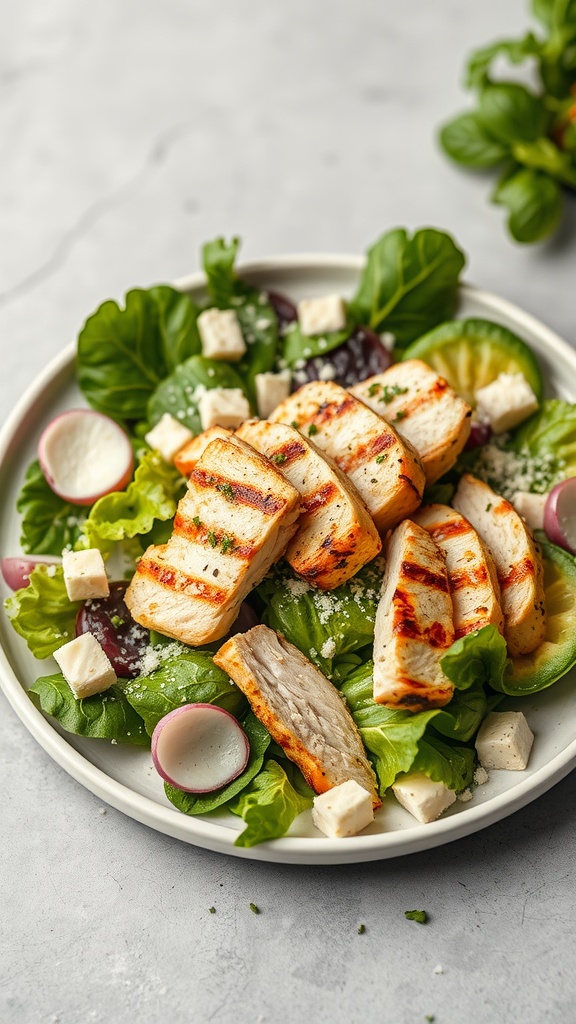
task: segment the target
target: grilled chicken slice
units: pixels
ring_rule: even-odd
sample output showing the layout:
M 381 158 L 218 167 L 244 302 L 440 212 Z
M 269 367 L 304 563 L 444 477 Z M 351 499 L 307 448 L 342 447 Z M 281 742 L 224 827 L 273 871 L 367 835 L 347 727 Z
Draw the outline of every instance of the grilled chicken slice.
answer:
M 426 530 L 445 556 L 453 607 L 454 624 L 456 639 L 492 623 L 503 634 L 504 619 L 500 603 L 500 592 L 495 565 L 488 549 L 467 519 L 454 509 L 442 504 L 433 504 L 420 508 L 411 519 Z
M 470 474 L 465 474 L 461 479 L 452 503 L 455 508 L 469 520 L 491 552 L 496 567 L 501 593 L 501 600 L 504 617 L 504 635 L 511 655 L 516 656 L 531 653 L 543 641 L 546 630 L 546 616 L 544 602 L 544 573 L 541 552 L 525 522 L 509 502 L 497 494 L 486 484 Z
M 416 509 L 420 503 L 425 483 L 425 477 L 419 457 L 408 442 L 400 438 L 393 428 L 347 391 L 333 382 L 315 381 L 305 385 L 279 405 L 269 419 L 273 422 L 283 422 L 296 427 L 307 437 L 312 437 L 316 446 L 334 460 L 355 486 L 380 532 L 386 531 Z
M 257 625 L 247 632 L 235 635 L 223 645 L 214 657 L 214 662 L 226 672 L 246 695 L 255 714 L 298 767 L 316 793 L 325 792 L 352 778 L 370 793 L 374 807 L 380 806 L 375 777 L 352 717 L 342 697 L 328 680 L 298 649 L 265 625 Z
M 217 438 L 229 438 L 233 435 L 233 431 L 223 427 L 216 425 L 206 430 L 193 438 L 178 452 L 174 458 L 174 464 L 179 471 L 184 477 L 188 477 L 206 448 L 211 442 Z
M 398 433 L 412 443 L 421 458 L 428 484 L 435 481 L 454 465 L 470 434 L 471 422 L 471 409 L 446 381 L 421 360 L 414 359 L 395 364 L 386 371 L 367 379 L 350 389 L 351 393 L 397 429 Z
M 282 423 L 272 423 L 262 420 L 250 420 L 241 425 L 236 434 L 273 462 L 284 476 L 301 494 L 302 510 L 297 532 L 287 548 L 285 558 L 299 576 L 323 590 L 332 589 L 345 582 L 378 554 L 382 546 L 378 532 L 360 497 L 351 483 L 333 462 L 295 429 Z
M 448 578 L 444 556 L 425 529 L 407 520 L 394 531 L 389 539 L 382 595 L 376 615 L 374 649 L 374 700 L 383 705 L 417 711 L 442 706 L 448 703 L 453 693 L 453 686 L 440 668 L 440 658 L 454 641 L 453 613 Z
M 236 619 L 242 600 L 282 555 L 296 530 L 300 507 L 300 496 L 271 463 L 238 438 L 213 440 L 204 451 L 191 473 L 187 492 L 179 503 L 172 536 L 166 545 L 149 547 L 141 559 L 124 598 L 136 622 L 191 645 L 200 645 L 222 638 Z

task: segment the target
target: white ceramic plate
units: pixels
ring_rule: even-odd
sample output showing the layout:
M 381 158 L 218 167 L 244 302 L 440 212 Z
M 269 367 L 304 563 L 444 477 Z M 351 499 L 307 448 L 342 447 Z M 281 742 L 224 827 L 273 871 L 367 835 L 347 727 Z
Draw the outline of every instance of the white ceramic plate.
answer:
M 359 836 L 340 841 L 328 839 L 314 829 L 309 812 L 298 817 L 288 837 L 247 850 L 232 845 L 243 823 L 226 813 L 194 818 L 181 814 L 165 798 L 161 781 L 153 768 L 149 752 L 68 735 L 35 708 L 25 691 L 39 675 L 54 671 L 54 662 L 36 662 L 2 613 L 0 620 L 0 672 L 3 691 L 28 730 L 67 772 L 102 799 L 137 820 L 171 836 L 207 849 L 256 860 L 309 864 L 360 862 L 392 857 L 431 848 L 475 832 L 507 816 L 545 792 L 576 765 L 576 670 L 551 689 L 525 700 L 525 713 L 536 737 L 529 767 L 525 772 L 492 772 L 489 783 L 477 789 L 471 803 L 457 802 L 441 820 L 421 826 L 390 797 L 386 799 L 372 827 Z M 29 461 L 34 458 L 41 429 L 58 411 L 84 404 L 74 382 L 72 345 L 46 369 L 24 396 L 0 436 L 0 556 L 19 553 L 19 520 L 14 505 Z M 545 374 L 548 395 L 576 400 L 576 352 L 542 324 L 505 301 L 466 285 L 461 291 L 460 315 L 476 315 L 499 321 L 522 336 L 538 355 Z M 275 258 L 241 267 L 241 274 L 259 287 L 277 289 L 297 299 L 335 291 L 350 296 L 354 291 L 363 259 L 356 257 L 313 255 Z M 202 274 L 177 281 L 177 286 L 199 297 L 203 286 Z

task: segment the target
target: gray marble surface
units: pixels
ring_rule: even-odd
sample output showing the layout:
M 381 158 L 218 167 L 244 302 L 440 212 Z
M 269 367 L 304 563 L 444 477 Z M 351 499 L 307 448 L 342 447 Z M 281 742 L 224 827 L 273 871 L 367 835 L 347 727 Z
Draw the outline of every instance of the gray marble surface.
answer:
M 517 33 L 527 19 L 521 0 L 356 1 L 172 0 L 100 0 L 23 0 L 3 7 L 0 123 L 2 144 L 0 330 L 0 409 L 3 417 L 46 362 L 74 337 L 84 317 L 106 296 L 120 297 L 128 286 L 170 279 L 197 268 L 200 243 L 217 234 L 242 234 L 246 259 L 291 251 L 360 251 L 387 226 L 434 224 L 451 230 L 469 254 L 468 279 L 526 307 L 575 344 L 576 207 L 570 203 L 565 226 L 554 241 L 538 249 L 522 249 L 506 239 L 500 211 L 486 203 L 490 180 L 461 173 L 445 162 L 435 146 L 433 127 L 466 102 L 460 84 L 464 53 L 495 36 Z M 489 830 L 439 850 L 395 861 L 330 869 L 252 864 L 195 849 L 146 829 L 101 803 L 57 767 L 31 738 L 2 697 L 0 731 L 2 946 L 0 969 L 0 1017 L 9 1024 L 99 1022 L 361 1022 L 462 1024 L 568 1022 L 576 1000 L 574 964 L 576 870 L 574 864 L 576 776 L 572 774 L 539 801 Z M 426 928 L 404 920 L 404 910 L 424 906 L 432 917 Z

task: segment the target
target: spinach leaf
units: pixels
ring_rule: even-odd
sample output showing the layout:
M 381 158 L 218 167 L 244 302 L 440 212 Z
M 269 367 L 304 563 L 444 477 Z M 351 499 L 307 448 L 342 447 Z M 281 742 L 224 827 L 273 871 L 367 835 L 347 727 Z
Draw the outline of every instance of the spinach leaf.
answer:
M 289 325 L 283 341 L 283 359 L 289 367 L 293 367 L 299 361 L 328 354 L 348 340 L 356 324 L 353 316 L 349 314 L 347 318 L 347 324 L 342 330 L 315 336 L 308 336 L 303 334 L 297 321 Z
M 214 388 L 238 388 L 246 394 L 246 387 L 244 381 L 235 368 L 228 363 L 209 359 L 196 354 L 177 367 L 170 376 L 158 384 L 149 400 L 147 410 L 150 423 L 154 425 L 167 412 L 185 425 L 196 435 L 203 431 L 198 406 L 198 399 L 204 390 Z
M 88 515 L 88 509 L 67 503 L 53 492 L 43 474 L 38 461 L 34 460 L 28 468 L 24 484 L 17 499 L 17 509 L 23 516 L 21 526 L 21 545 L 25 553 L 60 555 L 65 548 L 73 548 L 83 531 L 84 523 Z
M 497 186 L 492 196 L 492 202 L 505 206 L 508 212 L 508 228 L 513 238 L 522 243 L 527 243 L 539 241 L 550 235 L 558 226 L 562 212 L 562 194 L 559 186 L 552 178 L 541 172 L 522 168 L 506 174 Z
M 397 347 L 404 346 L 452 315 L 456 306 L 459 275 L 465 264 L 465 257 L 448 234 L 434 229 L 420 229 L 410 239 L 405 229 L 396 229 L 385 234 L 369 249 L 366 266 L 362 274 L 358 290 L 351 304 L 353 315 L 376 331 L 390 331 L 395 337 Z
M 246 701 L 241 691 L 230 680 L 224 671 L 214 664 L 211 654 L 206 651 L 185 649 L 166 660 L 162 660 L 162 650 L 170 652 L 175 645 L 170 644 L 156 649 L 160 666 L 149 674 L 140 676 L 126 685 L 124 691 L 127 700 L 144 721 L 147 732 L 151 736 L 159 720 L 179 706 L 190 703 L 210 703 L 222 707 L 236 717 L 245 709 Z
M 248 848 L 262 842 L 278 838 L 284 835 L 296 817 L 313 804 L 313 793 L 306 783 L 298 770 L 289 762 L 284 762 L 284 768 L 276 760 L 269 759 L 263 768 L 255 777 L 252 782 L 229 807 L 232 812 L 242 817 L 247 826 L 235 842 L 235 846 Z
M 229 308 L 232 304 L 232 300 L 238 293 L 238 288 L 242 287 L 234 271 L 235 263 L 241 240 L 237 237 L 233 237 L 229 243 L 223 238 L 218 238 L 203 245 L 202 252 L 202 261 L 207 280 L 207 292 L 210 305 L 214 305 L 220 308 Z
M 466 78 L 466 84 L 468 88 L 481 88 L 490 82 L 489 72 L 492 64 L 497 57 L 505 56 L 511 64 L 520 64 L 528 57 L 541 55 L 543 48 L 543 43 L 530 31 L 522 38 L 515 40 L 501 40 L 475 51 L 468 62 Z
M 548 124 L 548 115 L 541 98 L 536 96 L 520 84 L 500 82 L 491 84 L 482 90 L 479 99 L 478 117 L 482 125 L 494 138 L 509 145 L 514 141 L 533 141 L 545 134 Z
M 507 146 L 493 137 L 486 129 L 475 112 L 469 112 L 456 117 L 441 129 L 440 142 L 445 152 L 455 161 L 466 166 L 478 168 L 489 168 L 501 163 L 506 157 L 509 151 Z
M 62 674 L 58 673 L 39 678 L 27 693 L 37 708 L 57 719 L 65 731 L 78 735 L 92 738 L 112 740 L 142 746 L 149 746 L 149 741 L 141 719 L 126 700 L 121 684 L 114 685 L 103 693 L 80 699 L 76 699 Z
M 248 738 L 250 746 L 250 751 L 248 763 L 242 774 L 226 786 L 213 793 L 203 794 L 188 793 L 177 789 L 166 782 L 164 787 L 167 798 L 182 812 L 191 815 L 207 813 L 225 805 L 244 790 L 261 771 L 264 761 L 264 756 L 271 742 L 271 737 L 265 728 L 252 713 L 248 712 L 241 724 Z
M 136 420 L 145 418 L 148 400 L 160 381 L 167 376 L 180 360 L 198 352 L 200 344 L 196 323 L 197 310 L 190 298 L 165 285 L 149 290 L 135 289 L 127 292 L 124 309 L 112 300 L 105 302 L 87 320 L 78 337 L 77 375 L 80 388 L 91 406 L 117 420 Z
M 561 150 L 558 146 L 548 138 L 541 137 L 532 142 L 516 142 L 512 147 L 512 155 L 517 162 L 527 168 L 544 172 L 557 180 L 559 183 L 576 188 L 576 168 L 570 154 Z
M 71 603 L 68 598 L 62 568 L 58 566 L 37 565 L 30 574 L 28 586 L 18 590 L 5 600 L 5 609 L 13 627 L 18 634 L 23 637 L 33 655 L 40 660 L 46 658 L 65 643 L 74 638 L 76 616 L 81 604 L 80 602 Z

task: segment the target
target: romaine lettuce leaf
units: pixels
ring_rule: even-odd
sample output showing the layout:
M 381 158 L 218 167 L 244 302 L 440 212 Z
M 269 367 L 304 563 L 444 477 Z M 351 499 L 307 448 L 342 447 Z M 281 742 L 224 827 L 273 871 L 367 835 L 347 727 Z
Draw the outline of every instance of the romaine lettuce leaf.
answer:
M 8 597 L 5 602 L 6 611 L 13 627 L 25 640 L 32 654 L 39 659 L 46 658 L 65 643 L 74 638 L 76 616 L 81 604 L 80 602 L 71 603 L 67 595 L 62 568 L 58 566 L 37 565 L 30 574 L 28 586 L 18 590 Z
M 165 285 L 148 290 L 135 289 L 127 293 L 123 309 L 112 299 L 102 304 L 86 322 L 78 337 L 77 374 L 80 387 L 90 406 L 118 420 L 138 420 L 146 417 L 148 399 L 159 383 L 184 359 L 200 352 L 200 341 L 196 323 L 198 310 L 189 297 Z
M 510 446 L 519 453 L 528 453 L 532 458 L 547 456 L 555 462 L 552 471 L 562 477 L 576 476 L 576 404 L 556 399 L 545 401 L 539 411 L 515 431 L 510 441 Z
M 494 625 L 488 625 L 455 641 L 439 661 L 444 673 L 458 689 L 465 690 L 473 686 L 492 683 L 503 678 L 508 663 L 506 642 Z
M 333 660 L 372 643 L 375 617 L 380 594 L 384 561 L 379 557 L 362 569 L 348 582 L 330 591 L 319 591 L 296 577 L 284 562 L 276 566 L 257 589 L 265 605 L 262 619 L 267 625 L 281 633 L 315 663 L 324 674 L 331 677 Z
M 28 692 L 34 704 L 42 711 L 56 718 L 67 732 L 86 737 L 112 740 L 142 746 L 149 746 L 149 740 L 142 720 L 126 700 L 121 684 L 114 685 L 103 693 L 80 699 L 76 699 L 62 674 L 58 673 L 39 678 Z
M 435 782 L 439 782 L 458 793 L 469 787 L 473 780 L 475 761 L 475 750 L 471 747 L 450 744 L 428 733 L 420 742 L 411 770 L 423 772 Z
M 166 412 L 186 426 L 196 435 L 203 431 L 198 406 L 199 397 L 204 390 L 215 388 L 236 388 L 247 394 L 246 384 L 237 368 L 226 362 L 209 359 L 196 354 L 181 364 L 156 387 L 149 400 L 147 409 L 150 423 L 154 425 Z
M 28 468 L 24 484 L 17 499 L 16 505 L 18 512 L 22 514 L 21 533 L 21 546 L 25 553 L 60 555 L 65 548 L 73 548 L 83 530 L 84 523 L 89 510 L 66 502 L 53 492 L 45 478 L 38 460 L 34 460 Z
M 247 788 L 228 806 L 232 812 L 242 817 L 247 826 L 235 842 L 235 846 L 247 848 L 262 842 L 278 838 L 284 835 L 296 817 L 303 811 L 312 806 L 313 793 L 297 768 L 287 761 L 282 766 L 275 760 L 269 759 Z
M 191 815 L 208 813 L 226 804 L 244 790 L 261 770 L 264 760 L 264 756 L 271 742 L 271 737 L 265 728 L 252 713 L 248 713 L 240 723 L 248 738 L 250 746 L 250 753 L 248 763 L 242 774 L 228 785 L 213 793 L 201 794 L 186 793 L 166 783 L 164 787 L 167 798 L 182 812 Z
M 433 730 L 452 740 L 467 742 L 474 736 L 487 712 L 488 708 L 486 693 L 481 683 L 475 683 L 465 690 L 456 689 L 450 702 L 439 710 L 432 724 Z
M 142 675 L 125 685 L 124 692 L 127 700 L 144 721 L 147 732 L 151 735 L 159 720 L 171 711 L 183 704 L 194 703 L 211 703 L 222 707 L 237 718 L 246 708 L 246 701 L 243 694 L 222 669 L 215 665 L 209 651 L 184 649 L 161 663 L 159 668 L 147 675 Z M 163 650 L 169 652 L 178 645 L 170 644 L 156 649 L 161 655 Z

